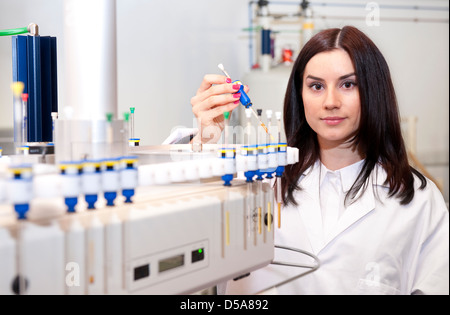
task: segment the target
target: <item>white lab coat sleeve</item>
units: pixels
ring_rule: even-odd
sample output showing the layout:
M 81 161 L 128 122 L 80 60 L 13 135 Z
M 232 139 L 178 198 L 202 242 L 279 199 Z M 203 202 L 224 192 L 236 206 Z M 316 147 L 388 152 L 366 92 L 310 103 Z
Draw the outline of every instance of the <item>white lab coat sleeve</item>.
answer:
M 429 189 L 429 195 L 423 209 L 427 215 L 426 222 L 423 222 L 424 226 L 424 236 L 421 241 L 421 245 L 416 266 L 414 281 L 411 294 L 442 295 L 449 295 L 449 213 L 444 200 L 440 192 L 432 182 L 428 181 L 427 189 Z M 417 193 L 421 193 L 420 189 Z
M 170 135 L 166 138 L 162 144 L 164 145 L 175 144 L 184 144 L 189 143 L 190 139 L 195 136 L 198 132 L 198 128 L 193 128 L 175 127 L 172 131 Z

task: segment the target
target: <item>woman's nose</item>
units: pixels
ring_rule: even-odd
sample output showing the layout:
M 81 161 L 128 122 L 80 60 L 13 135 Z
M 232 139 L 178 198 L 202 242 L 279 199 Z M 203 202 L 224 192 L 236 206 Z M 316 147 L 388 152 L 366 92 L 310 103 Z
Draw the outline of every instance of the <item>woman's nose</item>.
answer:
M 331 88 L 326 91 L 326 94 L 324 102 L 324 108 L 329 110 L 330 109 L 340 108 L 341 107 L 341 103 L 337 89 Z

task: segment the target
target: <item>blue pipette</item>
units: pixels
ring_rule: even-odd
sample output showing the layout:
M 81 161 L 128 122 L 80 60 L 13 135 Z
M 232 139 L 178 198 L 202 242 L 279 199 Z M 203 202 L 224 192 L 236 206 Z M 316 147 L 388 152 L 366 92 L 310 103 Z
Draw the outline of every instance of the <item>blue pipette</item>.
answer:
M 236 79 L 233 83 L 241 84 L 239 90 L 235 93 L 240 93 L 241 95 L 239 100 L 243 106 L 247 109 L 251 109 L 253 114 L 260 124 L 264 129 L 269 136 L 273 139 L 272 135 L 270 134 L 268 129 L 262 121 L 261 121 L 256 112 L 252 106 L 252 103 L 249 97 L 245 92 L 244 90 L 244 86 L 241 81 L 237 80 Z M 218 67 L 230 80 L 231 78 L 225 69 L 223 65 L 224 64 L 219 64 Z

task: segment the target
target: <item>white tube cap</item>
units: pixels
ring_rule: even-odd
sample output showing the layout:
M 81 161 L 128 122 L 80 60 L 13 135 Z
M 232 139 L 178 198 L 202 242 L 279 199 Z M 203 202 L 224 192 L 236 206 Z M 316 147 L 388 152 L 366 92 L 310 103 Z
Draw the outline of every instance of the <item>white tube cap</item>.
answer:
M 279 112 L 275 112 L 276 118 L 278 120 L 280 120 L 282 115 L 282 113 L 278 111 Z

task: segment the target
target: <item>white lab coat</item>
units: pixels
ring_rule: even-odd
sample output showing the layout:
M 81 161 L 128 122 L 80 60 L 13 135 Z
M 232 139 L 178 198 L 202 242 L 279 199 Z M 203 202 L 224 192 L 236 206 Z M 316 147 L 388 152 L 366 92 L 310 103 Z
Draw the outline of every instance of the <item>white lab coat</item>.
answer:
M 367 189 L 360 199 L 348 207 L 340 217 L 334 232 L 328 239 L 324 238 L 322 231 L 322 219 L 319 197 L 319 175 L 320 161 L 300 178 L 300 183 L 304 190 L 294 193 L 299 206 L 288 206 L 282 209 L 281 229 L 275 228 L 275 244 L 293 247 L 313 253 L 321 260 L 319 269 L 275 289 L 280 294 L 449 294 L 449 214 L 442 195 L 433 182 L 429 181 L 425 190 L 417 190 L 411 203 L 405 206 L 400 205 L 397 198 L 387 198 L 388 189 L 383 184 L 387 175 L 379 165 L 370 177 L 374 184 Z M 252 294 L 266 289 L 291 277 L 304 273 L 308 269 L 275 265 L 271 264 L 238 281 L 229 280 L 223 293 L 228 294 Z M 276 248 L 274 260 L 297 263 L 312 264 L 313 260 L 308 256 Z M 417 188 L 420 182 L 416 177 Z

